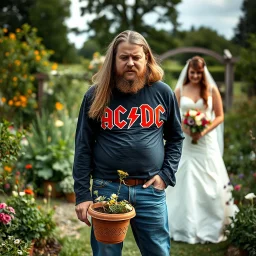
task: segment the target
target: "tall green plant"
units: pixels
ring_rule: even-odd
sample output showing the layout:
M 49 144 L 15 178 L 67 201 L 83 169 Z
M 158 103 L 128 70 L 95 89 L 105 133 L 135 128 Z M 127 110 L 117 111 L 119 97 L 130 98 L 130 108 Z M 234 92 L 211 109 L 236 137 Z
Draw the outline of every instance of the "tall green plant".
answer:
M 41 116 L 37 115 L 36 119 L 33 123 L 30 131 L 27 137 L 28 143 L 26 153 L 21 159 L 25 164 L 28 163 L 33 166 L 33 172 L 30 173 L 34 176 L 29 179 L 39 185 L 41 180 L 61 181 L 67 176 L 71 175 L 74 151 L 74 138 L 76 122 L 67 116 L 67 115 L 64 111 L 60 111 L 60 113 L 48 114 L 44 111 Z

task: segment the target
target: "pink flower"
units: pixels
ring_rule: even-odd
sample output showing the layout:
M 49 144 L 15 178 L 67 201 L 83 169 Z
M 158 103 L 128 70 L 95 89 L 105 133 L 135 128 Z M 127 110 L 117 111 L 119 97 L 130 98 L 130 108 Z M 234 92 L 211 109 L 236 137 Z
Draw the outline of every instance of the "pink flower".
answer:
M 0 203 L 0 209 L 5 209 L 7 205 L 4 203 Z
M 234 190 L 239 191 L 240 191 L 242 186 L 243 185 L 239 184 L 234 186 Z
M 12 219 L 10 215 L 6 214 L 2 214 L 4 215 L 2 221 L 4 224 L 8 224 L 11 220 Z
M 16 213 L 14 209 L 14 208 L 9 206 L 8 208 L 7 206 L 7 211 L 8 209 L 11 213 L 15 214 Z

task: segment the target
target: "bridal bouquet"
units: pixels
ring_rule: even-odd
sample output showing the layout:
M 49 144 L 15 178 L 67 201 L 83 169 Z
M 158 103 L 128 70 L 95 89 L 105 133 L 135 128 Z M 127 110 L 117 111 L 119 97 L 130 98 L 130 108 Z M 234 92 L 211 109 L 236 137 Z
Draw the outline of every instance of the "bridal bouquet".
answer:
M 193 133 L 197 133 L 201 132 L 210 124 L 210 120 L 206 117 L 205 113 L 199 111 L 194 109 L 189 109 L 184 115 L 183 124 L 184 124 L 186 128 L 190 129 L 190 132 Z M 197 144 L 197 141 L 192 140 L 192 144 Z

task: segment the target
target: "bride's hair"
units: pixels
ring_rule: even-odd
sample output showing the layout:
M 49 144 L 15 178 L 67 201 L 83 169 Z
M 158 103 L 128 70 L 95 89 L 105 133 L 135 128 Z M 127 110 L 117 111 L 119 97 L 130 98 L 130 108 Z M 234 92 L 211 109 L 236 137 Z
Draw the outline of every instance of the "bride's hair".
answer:
M 200 82 L 201 87 L 200 88 L 200 96 L 203 100 L 206 107 L 207 109 L 208 105 L 208 87 L 209 89 L 205 75 L 204 68 L 206 64 L 203 58 L 199 56 L 194 56 L 193 58 L 189 60 L 189 63 L 185 80 L 184 81 L 184 85 L 188 84 L 189 82 L 188 74 L 189 70 L 189 68 L 192 68 L 197 71 L 202 73 L 202 78 Z

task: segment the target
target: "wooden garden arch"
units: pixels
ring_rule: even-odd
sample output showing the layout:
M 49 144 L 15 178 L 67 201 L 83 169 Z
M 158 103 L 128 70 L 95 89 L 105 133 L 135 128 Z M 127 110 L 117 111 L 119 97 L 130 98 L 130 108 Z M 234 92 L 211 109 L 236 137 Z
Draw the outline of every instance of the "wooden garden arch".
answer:
M 225 90 L 224 103 L 225 109 L 226 111 L 230 109 L 232 105 L 233 92 L 234 72 L 234 64 L 238 61 L 238 57 L 233 57 L 229 50 L 225 49 L 223 53 L 223 55 L 221 55 L 211 50 L 205 48 L 197 47 L 180 47 L 182 48 L 177 48 L 173 50 L 168 51 L 163 54 L 159 56 L 160 61 L 162 61 L 170 57 L 174 56 L 178 54 L 187 53 L 199 53 L 211 56 L 212 57 L 219 61 L 221 64 L 225 65 Z

